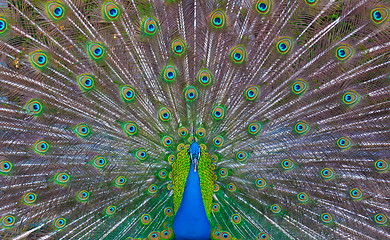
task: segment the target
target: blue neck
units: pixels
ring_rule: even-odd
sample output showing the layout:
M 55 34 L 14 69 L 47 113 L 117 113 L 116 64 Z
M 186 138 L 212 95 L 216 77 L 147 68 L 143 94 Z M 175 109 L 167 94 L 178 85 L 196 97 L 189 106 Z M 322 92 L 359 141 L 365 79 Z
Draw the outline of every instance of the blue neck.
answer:
M 210 224 L 206 214 L 202 198 L 200 186 L 200 181 L 198 171 L 194 173 L 194 169 L 192 163 L 191 163 L 189 172 L 181 204 L 175 217 L 173 225 L 174 235 L 175 233 L 176 240 L 188 240 L 192 239 L 201 240 L 209 240 L 210 232 L 211 231 Z

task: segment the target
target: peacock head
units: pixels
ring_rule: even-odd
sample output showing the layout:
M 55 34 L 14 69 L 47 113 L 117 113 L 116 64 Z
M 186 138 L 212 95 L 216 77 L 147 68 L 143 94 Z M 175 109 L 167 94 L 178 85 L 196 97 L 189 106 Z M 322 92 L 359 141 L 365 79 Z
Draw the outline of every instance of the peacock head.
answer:
M 196 171 L 200 157 L 200 152 L 201 150 L 199 144 L 197 142 L 193 141 L 193 142 L 188 150 L 188 151 L 190 158 L 191 162 L 194 168 L 195 173 Z

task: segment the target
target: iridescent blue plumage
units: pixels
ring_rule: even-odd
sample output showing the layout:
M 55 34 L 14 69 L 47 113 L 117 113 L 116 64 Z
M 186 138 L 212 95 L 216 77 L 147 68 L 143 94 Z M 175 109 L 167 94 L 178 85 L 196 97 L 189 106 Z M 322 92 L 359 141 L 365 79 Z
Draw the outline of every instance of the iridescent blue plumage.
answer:
M 191 165 L 194 169 L 195 173 L 196 172 L 199 161 L 201 148 L 197 142 L 193 142 L 190 146 L 189 151 L 188 149 L 189 156 L 190 154 Z
M 209 220 L 208 220 L 202 198 L 200 184 L 199 172 L 192 170 L 196 168 L 191 160 L 190 168 L 181 204 L 175 216 L 175 219 L 173 224 L 173 228 L 177 240 L 191 239 L 204 240 L 209 239 L 211 229 Z M 198 143 L 193 143 L 189 151 L 193 151 L 194 157 L 196 153 L 200 154 L 200 149 Z

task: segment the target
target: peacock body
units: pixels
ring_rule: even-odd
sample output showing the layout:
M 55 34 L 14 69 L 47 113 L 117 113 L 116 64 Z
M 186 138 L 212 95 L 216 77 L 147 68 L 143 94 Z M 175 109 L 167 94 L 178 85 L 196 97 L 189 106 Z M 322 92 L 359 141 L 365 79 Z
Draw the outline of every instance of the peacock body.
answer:
M 390 2 L 386 0 L 292 0 L 224 1 L 112 0 L 104 1 L 86 0 L 20 1 L 8 0 L 0 8 L 0 239 L 260 239 L 390 239 L 389 222 L 390 180 L 389 176 L 390 134 L 390 67 L 389 16 Z

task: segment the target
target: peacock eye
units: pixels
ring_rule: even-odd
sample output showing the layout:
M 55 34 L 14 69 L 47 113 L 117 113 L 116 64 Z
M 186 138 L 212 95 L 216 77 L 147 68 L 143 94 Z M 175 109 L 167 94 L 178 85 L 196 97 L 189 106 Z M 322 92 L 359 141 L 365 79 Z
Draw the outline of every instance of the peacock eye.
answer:
M 219 212 L 220 206 L 218 203 L 214 203 L 212 207 L 212 211 L 215 212 Z
M 36 51 L 31 53 L 29 57 L 30 61 L 33 65 L 34 66 L 41 69 L 45 67 L 46 66 L 48 62 L 48 58 L 47 54 L 40 50 L 38 50 Z
M 219 28 L 223 28 L 225 25 L 226 20 L 226 16 L 224 12 L 221 10 L 215 10 L 211 15 L 211 26 L 218 29 Z
M 106 165 L 107 161 L 105 157 L 101 156 L 96 156 L 92 161 L 92 163 L 96 168 L 101 169 Z
M 56 2 L 52 2 L 47 5 L 47 11 L 50 17 L 54 20 L 58 20 L 62 19 L 65 15 L 65 7 L 60 3 Z
M 330 168 L 325 168 L 323 169 L 322 169 L 320 173 L 323 178 L 326 179 L 332 179 L 334 176 L 334 171 Z
M 33 204 L 35 203 L 37 199 L 37 195 L 35 193 L 29 192 L 25 194 L 24 195 L 23 200 L 25 204 L 29 204 L 27 205 Z
M 305 0 L 306 2 L 306 4 L 310 5 L 308 6 L 313 6 L 317 4 L 318 2 L 318 0 Z
M 262 178 L 257 178 L 259 179 L 256 179 L 255 183 L 258 188 L 265 188 L 267 186 L 267 182 L 266 180 Z
M 166 207 L 164 210 L 164 214 L 169 217 L 173 216 L 173 209 L 170 207 Z
M 230 53 L 230 56 L 234 63 L 239 64 L 243 63 L 246 59 L 247 54 L 244 46 L 243 46 L 240 45 L 233 48 Z
M 310 127 L 308 123 L 304 121 L 301 121 L 297 122 L 294 128 L 295 132 L 299 134 L 299 135 L 303 135 L 309 131 L 310 129 Z
M 138 160 L 142 162 L 143 161 L 147 159 L 148 157 L 148 155 L 145 149 L 141 148 L 137 150 L 134 155 L 135 155 L 135 156 Z
M 173 138 L 170 136 L 164 136 L 161 140 L 161 141 L 165 147 L 171 147 L 173 144 Z
M 37 116 L 42 112 L 43 108 L 42 104 L 37 100 L 31 100 L 26 104 L 25 108 L 28 113 L 33 115 L 36 116 Z
M 104 55 L 105 53 L 105 49 L 101 43 L 96 43 L 90 43 L 88 46 L 88 52 L 92 59 L 97 60 L 101 59 Z
M 77 197 L 78 200 L 83 202 L 88 200 L 88 199 L 90 195 L 90 193 L 89 192 L 85 190 L 82 190 L 78 192 Z
M 152 17 L 148 17 L 150 18 L 145 19 L 142 26 L 142 30 L 145 35 L 152 36 L 156 34 L 158 28 L 157 23 L 157 21 Z
M 65 184 L 69 181 L 70 177 L 68 174 L 64 173 L 58 173 L 55 178 L 56 182 L 59 184 Z
M 227 190 L 231 192 L 235 192 L 237 188 L 235 184 L 233 183 L 229 183 L 227 186 Z
M 122 128 L 125 133 L 129 136 L 132 136 L 136 134 L 138 129 L 137 125 L 135 124 L 137 123 L 131 122 L 125 122 L 124 124 L 123 122 Z
M 8 27 L 8 23 L 6 19 L 2 17 L 0 17 L 0 34 L 1 34 L 7 31 Z
M 248 133 L 251 135 L 257 135 L 262 129 L 262 124 L 259 122 L 252 122 L 254 123 L 250 123 L 248 126 Z
M 307 193 L 303 192 L 299 193 L 298 192 L 297 197 L 299 202 L 301 203 L 305 203 L 309 201 L 309 195 Z
M 103 11 L 104 15 L 107 20 L 114 20 L 118 18 L 120 14 L 120 9 L 118 5 L 116 3 L 112 2 L 106 2 L 103 6 Z
M 0 162 L 0 173 L 6 174 L 10 172 L 11 171 L 13 166 L 12 163 L 6 160 L 4 160 Z
M 333 215 L 332 215 L 329 213 L 324 213 L 321 215 L 321 219 L 325 224 L 329 224 L 333 222 Z
M 286 54 L 291 50 L 293 46 L 293 42 L 291 38 L 285 37 L 283 37 L 279 39 L 276 45 L 277 49 L 277 51 L 281 54 Z
M 202 127 L 201 127 L 197 129 L 196 133 L 199 138 L 202 138 L 206 136 L 206 130 Z
M 224 142 L 224 138 L 221 136 L 217 136 L 213 138 L 213 145 L 216 147 L 220 147 L 222 146 Z
M 221 168 L 219 171 L 219 176 L 222 178 L 226 178 L 228 175 L 228 170 L 225 168 Z
M 257 86 L 251 86 L 245 90 L 245 96 L 247 100 L 252 101 L 257 100 L 255 99 L 259 96 L 260 90 L 261 89 Z
M 385 159 L 380 159 L 376 161 L 374 165 L 375 165 L 375 167 L 378 171 L 383 172 L 387 171 L 389 168 L 389 162 Z
M 197 77 L 198 81 L 204 86 L 206 86 L 212 83 L 213 76 L 212 76 L 211 72 L 207 69 L 203 69 L 198 72 Z
M 79 136 L 80 138 L 84 138 L 90 135 L 90 128 L 85 124 L 79 124 L 74 127 L 74 131 L 78 137 Z
M 231 220 L 233 224 L 237 224 L 241 223 L 241 216 L 238 214 L 233 214 L 231 218 Z
M 66 224 L 66 219 L 64 218 L 59 218 L 55 220 L 54 224 L 55 228 L 60 229 L 64 228 Z
M 260 233 L 259 235 L 259 239 L 268 240 L 269 240 L 269 235 L 266 233 Z
M 177 75 L 177 70 L 175 66 L 171 65 L 167 65 L 163 70 L 162 75 L 164 80 L 168 82 L 172 82 L 176 79 Z
M 352 140 L 348 137 L 342 137 L 337 140 L 337 144 L 340 149 L 345 150 L 349 149 L 352 145 Z
M 258 0 L 256 3 L 255 7 L 258 13 L 259 12 L 261 14 L 267 14 L 271 8 L 272 6 L 272 1 L 270 0 Z
M 113 215 L 116 211 L 117 207 L 116 209 L 116 206 L 111 206 L 113 205 L 106 207 L 105 211 L 106 215 L 111 216 L 109 215 Z
M 130 101 L 134 100 L 136 93 L 135 95 L 135 90 L 130 86 L 126 85 L 122 85 L 121 87 L 120 85 L 120 94 L 122 99 L 126 102 L 132 102 Z
M 178 38 L 176 39 L 174 39 L 171 44 L 171 49 L 174 54 L 180 56 L 184 54 L 185 52 L 185 45 L 184 41 Z
M 127 181 L 127 178 L 123 176 L 118 176 L 114 179 L 116 180 L 114 181 L 116 186 L 120 187 L 124 186 Z
M 165 107 L 161 107 L 159 111 L 159 116 L 160 120 L 165 121 L 169 121 L 171 118 L 171 113 L 169 109 Z
M 249 157 L 249 155 L 246 151 L 242 151 L 242 150 L 236 153 L 236 159 L 240 162 L 242 163 L 246 161 L 245 160 Z
M 183 138 L 187 137 L 187 136 L 189 132 L 187 128 L 183 126 L 179 128 L 178 131 L 178 135 Z
M 190 87 L 187 87 L 184 93 L 185 97 L 186 100 L 191 102 L 196 100 L 198 97 L 198 93 L 197 89 L 193 86 L 188 86 Z
M 343 103 L 347 105 L 351 106 L 358 102 L 360 98 L 359 94 L 357 92 L 353 91 L 347 91 L 347 92 L 343 94 L 342 99 Z
M 79 86 L 82 90 L 87 91 L 93 89 L 94 85 L 94 79 L 91 75 L 87 74 L 82 74 L 77 77 L 77 81 L 79 85 Z
M 214 107 L 212 111 L 212 115 L 215 120 L 220 120 L 224 117 L 225 113 L 225 109 L 221 106 L 218 106 Z
M 388 222 L 388 216 L 386 214 L 382 213 L 379 213 L 374 216 L 374 220 L 377 224 L 382 225 L 386 225 Z
M 282 168 L 285 170 L 290 170 L 294 168 L 295 166 L 295 164 L 293 160 L 289 159 L 284 159 L 281 163 Z
M 281 212 L 281 210 L 282 210 L 280 205 L 278 204 L 272 204 L 270 208 L 273 213 L 277 214 Z
M 37 141 L 34 145 L 34 150 L 36 153 L 43 154 L 47 153 L 47 151 L 48 151 L 50 147 L 48 143 L 46 141 L 40 140 L 42 141 Z
M 292 92 L 297 95 L 301 95 L 306 91 L 308 87 L 308 83 L 305 81 L 301 79 L 298 80 L 294 82 L 293 81 L 292 88 Z
M 151 184 L 148 188 L 148 192 L 152 194 L 155 194 L 158 190 L 158 189 L 157 185 L 153 184 Z
M 336 48 L 336 56 L 339 60 L 344 61 L 350 59 L 353 55 L 354 51 L 352 47 L 348 45 L 344 44 L 346 45 L 342 45 Z
M 386 7 L 377 7 L 379 8 L 374 8 L 371 12 L 371 19 L 375 24 L 379 24 L 383 23 L 387 21 L 389 17 L 389 9 Z
M 356 188 L 354 188 L 349 191 L 350 197 L 354 200 L 361 200 L 363 197 L 363 193 L 360 189 Z

